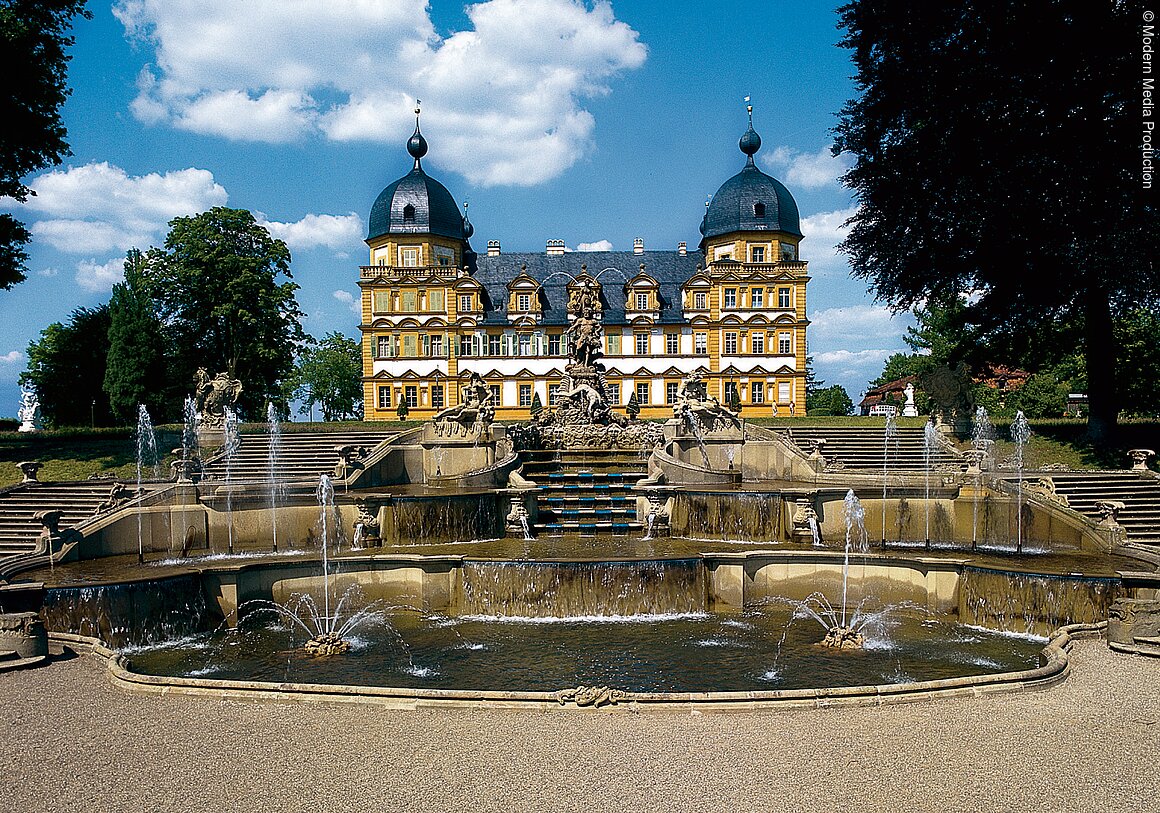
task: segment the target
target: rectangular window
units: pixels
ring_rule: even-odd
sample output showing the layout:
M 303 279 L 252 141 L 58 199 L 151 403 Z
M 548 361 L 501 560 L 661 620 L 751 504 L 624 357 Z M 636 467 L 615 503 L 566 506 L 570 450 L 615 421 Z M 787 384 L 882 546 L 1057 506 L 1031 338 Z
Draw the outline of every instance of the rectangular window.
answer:
M 672 404 L 676 402 L 678 393 L 679 384 L 676 382 L 666 382 L 666 404 Z
M 694 333 L 694 353 L 697 355 L 707 355 L 707 333 Z
M 610 333 L 607 335 L 608 355 L 612 356 L 621 354 L 621 335 L 618 333 Z
M 643 406 L 649 404 L 650 388 L 650 382 L 636 382 L 636 394 L 638 403 Z
M 531 310 L 531 298 L 529 294 L 519 294 L 517 297 L 517 311 L 526 312 Z
M 607 396 L 610 405 L 621 405 L 621 386 L 619 383 L 607 384 Z
M 473 305 L 473 294 L 460 294 L 458 299 L 459 303 L 458 308 L 459 312 L 464 313 L 472 312 L 474 310 Z
M 781 355 L 788 355 L 792 353 L 792 334 L 785 332 L 780 332 L 778 335 L 778 353 Z
M 755 331 L 751 335 L 750 339 L 751 343 L 751 352 L 754 354 L 763 354 L 765 351 L 765 334 L 759 331 Z
M 764 288 L 753 288 L 751 292 L 751 304 L 753 309 L 759 309 L 764 307 Z
M 376 313 L 387 313 L 390 309 L 390 302 L 391 296 L 389 291 L 374 291 L 373 296 L 373 311 Z
M 640 311 L 645 311 L 649 310 L 649 297 L 647 292 L 637 292 L 635 295 L 635 310 Z
M 765 248 L 762 246 L 754 246 L 750 248 L 751 258 L 751 262 L 756 263 L 763 263 L 765 260 Z
M 521 407 L 530 407 L 533 399 L 532 392 L 532 384 L 520 384 L 518 392 L 519 394 L 519 398 L 518 405 Z
M 701 310 L 707 309 L 707 292 L 694 292 L 694 309 Z
M 377 339 L 377 343 L 376 358 L 387 358 L 391 357 L 392 343 L 390 336 L 379 336 Z
M 558 356 L 562 355 L 561 349 L 562 341 L 561 335 L 557 334 L 549 334 L 548 339 L 548 355 L 553 356 Z
M 788 287 L 778 287 L 778 307 L 782 309 L 787 309 L 792 307 L 791 302 L 791 289 Z
M 389 409 L 391 406 L 391 386 L 379 386 L 377 389 L 377 401 L 379 409 Z
M 497 334 L 491 334 L 487 336 L 488 355 L 495 356 L 499 356 L 501 353 L 501 336 Z
M 781 259 L 787 261 L 794 261 L 796 258 L 796 247 L 782 242 L 781 247 Z
M 726 405 L 741 401 L 740 398 L 737 383 L 733 381 L 726 381 L 724 389 Z
M 737 290 L 734 288 L 726 288 L 724 291 L 724 295 L 723 308 L 731 309 L 737 307 Z
M 442 312 L 444 309 L 444 290 L 440 289 L 430 290 L 428 297 L 428 310 L 432 312 Z
M 464 357 L 473 355 L 473 336 L 469 335 L 460 335 L 458 338 L 458 356 Z
M 405 396 L 405 402 L 408 408 L 414 408 L 418 406 L 418 387 L 415 385 L 407 385 L 404 390 Z
M 402 312 L 416 312 L 416 292 L 413 290 L 404 290 L 402 293 Z
M 548 404 L 550 407 L 554 407 L 558 400 L 560 388 L 560 384 L 548 384 Z
M 444 247 L 435 247 L 436 262 L 440 266 L 446 267 L 451 266 L 454 262 L 454 252 L 451 250 Z
M 419 249 L 415 247 L 400 247 L 400 265 L 404 267 L 418 267 L 419 263 Z
M 646 333 L 634 333 L 635 347 L 635 351 L 636 355 L 648 355 L 649 351 L 649 335 Z
M 778 382 L 778 403 L 789 403 L 791 397 L 790 393 L 791 391 L 789 382 Z
M 732 331 L 728 331 L 723 334 L 723 348 L 722 352 L 725 354 L 736 354 L 738 351 L 738 334 Z
M 403 342 L 403 351 L 402 355 L 405 357 L 417 357 L 417 337 L 413 334 L 406 334 L 402 336 Z
M 750 386 L 751 388 L 751 402 L 754 404 L 763 404 L 765 399 L 764 395 L 765 391 L 763 382 L 757 381 L 759 382 L 752 382 Z
M 444 352 L 443 335 L 439 334 L 430 336 L 430 351 L 429 355 L 432 357 L 440 358 L 444 356 Z
M 443 385 L 432 385 L 431 390 L 431 405 L 433 408 L 440 409 L 444 407 L 444 389 Z
M 532 353 L 532 343 L 530 334 L 519 334 L 517 342 L 518 344 L 518 355 L 523 356 L 530 356 Z
M 675 355 L 679 354 L 679 333 L 669 332 L 665 334 L 665 352 L 669 355 Z
M 502 402 L 501 386 L 497 384 L 493 384 L 488 386 L 491 401 L 493 406 L 500 406 Z

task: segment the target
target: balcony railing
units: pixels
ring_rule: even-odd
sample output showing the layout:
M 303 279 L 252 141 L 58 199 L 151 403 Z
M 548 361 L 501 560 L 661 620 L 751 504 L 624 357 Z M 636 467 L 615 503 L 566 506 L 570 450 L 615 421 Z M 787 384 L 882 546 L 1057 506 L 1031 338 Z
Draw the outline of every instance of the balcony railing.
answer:
M 382 265 L 360 266 L 360 279 L 368 281 L 382 277 L 386 278 L 425 279 L 433 276 L 443 279 L 455 279 L 460 271 L 454 266 L 433 265 L 413 267 Z

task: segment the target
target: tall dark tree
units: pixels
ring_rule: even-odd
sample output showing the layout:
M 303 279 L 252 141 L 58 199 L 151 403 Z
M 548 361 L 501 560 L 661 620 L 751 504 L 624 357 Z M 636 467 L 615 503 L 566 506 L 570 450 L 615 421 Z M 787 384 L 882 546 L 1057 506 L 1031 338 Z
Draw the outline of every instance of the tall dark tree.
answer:
M 29 173 L 61 162 L 70 152 L 59 111 L 71 90 L 66 85 L 69 56 L 66 50 L 75 42 L 69 34 L 72 19 L 79 15 L 87 18 L 91 16 L 84 8 L 84 0 L 0 0 L 0 76 L 4 76 L 0 99 L 0 194 L 24 202 L 31 192 L 22 182 Z M 32 237 L 24 225 L 10 214 L 0 214 L 0 289 L 7 289 L 25 279 L 27 256 L 24 247 Z
M 102 388 L 105 376 L 110 318 L 108 306 L 102 305 L 95 309 L 80 308 L 72 312 L 67 324 L 52 323 L 41 332 L 39 339 L 29 344 L 27 369 L 20 377 L 20 385 L 34 388 L 38 396 L 43 416 L 54 427 L 101 425 L 111 425 L 114 421 L 107 397 Z
M 196 369 L 204 366 L 211 374 L 226 371 L 244 384 L 238 404 L 244 416 L 255 419 L 265 414 L 266 403 L 272 401 L 285 409 L 282 381 L 291 374 L 297 349 L 307 340 L 299 321 L 303 316 L 294 297 L 298 286 L 291 280 L 289 251 L 284 242 L 272 238 L 248 211 L 217 207 L 201 214 L 172 220 L 164 249 L 153 248 L 147 253 L 143 275 L 145 287 L 156 306 L 170 354 L 169 411 L 174 412 L 192 388 Z
M 144 286 L 145 257 L 138 249 L 129 252 L 124 265 L 125 280 L 114 286 L 109 304 L 110 325 L 108 335 L 109 348 L 103 387 L 115 417 L 124 424 L 136 422 L 138 404 L 145 404 L 155 422 L 177 420 L 179 415 L 165 412 L 166 350 L 160 324 Z
M 929 300 L 970 292 L 964 316 L 981 342 L 1025 360 L 1054 352 L 1061 343 L 1041 340 L 1062 325 L 1079 327 L 1076 340 L 1086 354 L 1090 404 L 1089 433 L 1103 441 L 1113 432 L 1118 408 L 1114 318 L 1156 294 L 1160 280 L 1152 261 L 1160 248 L 1156 198 L 1141 186 L 1140 97 L 1139 6 L 1119 0 L 954 0 L 924 5 L 902 0 L 854 0 L 839 10 L 844 46 L 852 50 L 859 94 L 844 107 L 835 134 L 835 151 L 852 153 L 856 162 L 843 181 L 855 191 L 860 205 L 843 246 L 856 275 L 869 281 L 876 296 L 902 311 Z

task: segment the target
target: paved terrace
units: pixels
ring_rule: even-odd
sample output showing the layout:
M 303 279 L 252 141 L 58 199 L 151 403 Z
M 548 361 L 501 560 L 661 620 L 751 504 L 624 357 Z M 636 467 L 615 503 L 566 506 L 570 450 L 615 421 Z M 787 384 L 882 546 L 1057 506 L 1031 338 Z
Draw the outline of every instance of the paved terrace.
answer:
M 101 662 L 84 657 L 0 677 L 0 716 L 5 722 L 0 752 L 0 807 L 13 811 L 300 811 L 338 813 L 345 811 L 582 811 L 747 812 L 930 811 L 1160 811 L 1160 774 L 1155 761 L 1160 738 L 1160 661 L 1111 653 L 1101 640 L 1074 643 L 1071 678 L 1047 691 L 880 707 L 692 715 L 687 711 L 641 714 L 572 709 L 556 712 L 450 709 L 391 711 L 364 705 L 258 704 L 186 697 L 130 695 L 106 683 Z

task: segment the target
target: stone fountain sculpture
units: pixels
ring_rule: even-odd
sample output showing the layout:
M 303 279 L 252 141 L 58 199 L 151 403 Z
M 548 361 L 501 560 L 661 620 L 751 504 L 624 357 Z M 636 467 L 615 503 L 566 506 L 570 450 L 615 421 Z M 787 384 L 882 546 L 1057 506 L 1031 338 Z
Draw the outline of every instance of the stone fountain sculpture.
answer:
M 483 472 L 510 455 L 511 449 L 507 441 L 505 426 L 494 424 L 495 403 L 489 386 L 477 372 L 472 372 L 467 382 L 460 387 L 461 402 L 438 412 L 423 428 L 419 443 L 424 451 L 424 475 L 427 482 L 440 481 L 449 486 L 453 480 Z
M 243 389 L 242 383 L 225 372 L 221 372 L 211 378 L 206 368 L 200 367 L 195 374 L 195 402 L 198 419 L 198 441 L 201 448 L 215 448 L 224 446 L 227 411 L 234 407 Z
M 40 406 L 37 394 L 32 390 L 27 390 L 22 388 L 20 406 L 18 410 L 18 417 L 21 423 L 18 428 L 18 432 L 39 432 Z

